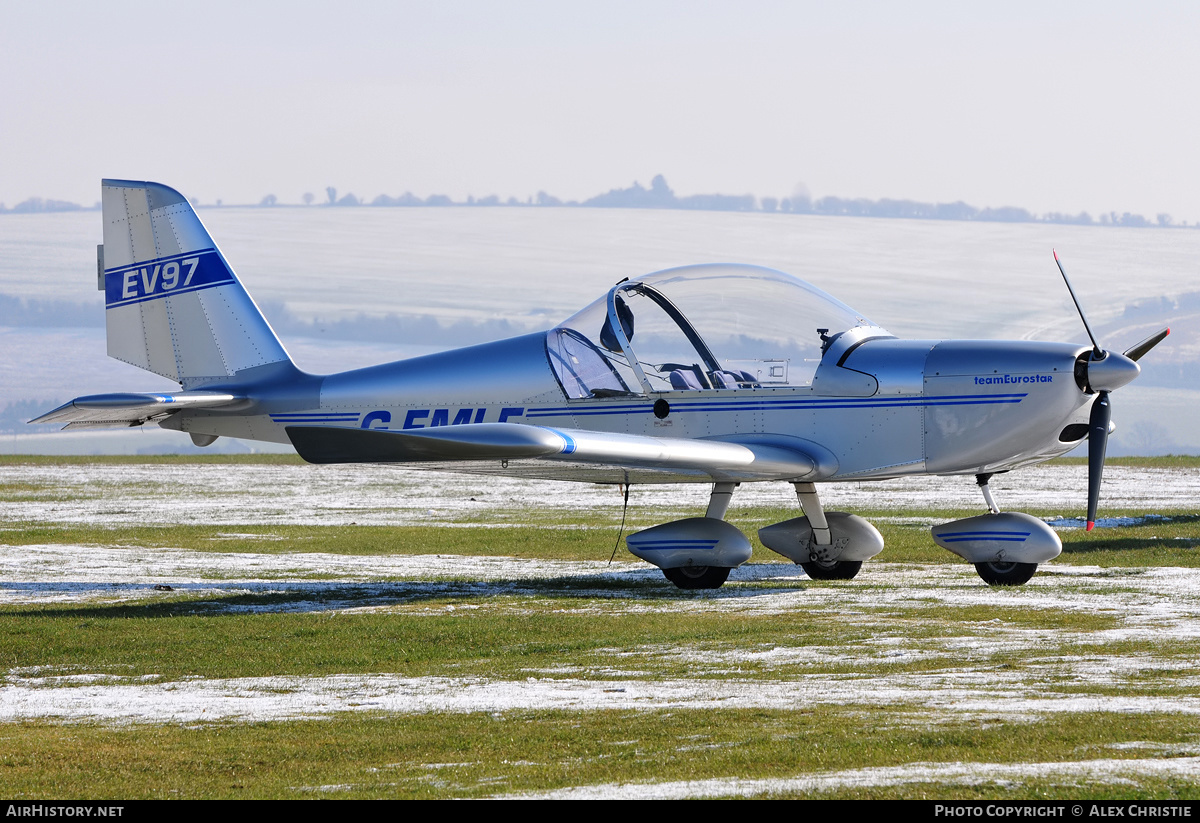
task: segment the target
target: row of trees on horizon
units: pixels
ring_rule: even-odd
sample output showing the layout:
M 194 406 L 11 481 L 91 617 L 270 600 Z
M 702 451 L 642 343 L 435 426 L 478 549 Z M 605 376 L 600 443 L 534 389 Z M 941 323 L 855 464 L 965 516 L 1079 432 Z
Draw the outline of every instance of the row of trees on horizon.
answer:
M 648 188 L 635 181 L 629 188 L 615 189 L 583 201 L 564 201 L 543 191 L 524 199 L 494 195 L 457 201 L 445 195 L 434 194 L 422 199 L 408 191 L 396 196 L 380 195 L 369 201 L 348 192 L 340 196 L 336 187 L 326 187 L 324 201 L 307 191 L 302 198 L 303 206 L 332 207 L 559 207 L 667 209 L 804 214 L 835 216 L 1028 223 L 1032 222 L 1131 227 L 1189 227 L 1186 221 L 1176 224 L 1168 213 L 1158 213 L 1153 221 L 1139 214 L 1110 212 L 1093 217 L 1088 213 L 1068 214 L 1053 212 L 1037 215 L 1021 207 L 977 208 L 962 201 L 950 203 L 928 203 L 910 200 L 824 197 L 815 200 L 805 193 L 783 198 L 718 194 L 676 195 L 661 174 L 654 177 Z M 8 208 L 0 202 L 0 213 L 20 214 L 88 210 L 89 208 L 71 202 L 34 197 Z M 258 207 L 284 206 L 274 194 L 268 194 L 259 202 Z M 217 199 L 215 207 L 224 207 L 223 201 Z M 201 206 L 200 202 L 192 197 L 192 205 Z M 100 204 L 96 203 L 89 209 L 98 211 Z

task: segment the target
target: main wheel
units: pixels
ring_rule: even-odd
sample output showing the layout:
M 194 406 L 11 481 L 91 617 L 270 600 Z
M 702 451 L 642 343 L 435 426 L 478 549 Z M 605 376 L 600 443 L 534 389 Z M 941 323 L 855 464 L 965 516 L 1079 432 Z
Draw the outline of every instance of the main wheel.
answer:
M 811 561 L 800 564 L 808 576 L 814 580 L 848 580 L 854 578 L 861 569 L 862 561 Z
M 1028 582 L 1037 570 L 1038 564 L 1034 563 L 999 562 L 988 562 L 984 563 L 976 563 L 975 568 L 980 577 L 988 584 L 994 586 L 1017 586 Z
M 717 589 L 726 581 L 731 569 L 726 567 L 694 566 L 686 566 L 662 570 L 666 578 L 681 589 Z

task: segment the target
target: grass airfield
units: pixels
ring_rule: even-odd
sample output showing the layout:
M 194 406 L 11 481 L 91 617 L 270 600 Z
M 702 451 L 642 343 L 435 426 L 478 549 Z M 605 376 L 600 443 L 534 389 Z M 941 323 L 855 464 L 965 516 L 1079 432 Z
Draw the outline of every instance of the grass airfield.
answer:
M 608 563 L 622 515 L 615 489 L 406 472 L 305 466 L 292 458 L 10 458 L 0 459 L 0 791 L 10 797 L 648 797 L 1195 798 L 1200 795 L 1200 475 L 1200 459 L 1112 460 L 1106 475 L 1101 528 L 1089 535 L 1078 527 L 1086 468 L 1067 460 L 993 479 L 999 504 L 1056 520 L 1065 552 L 1020 589 L 989 589 L 969 566 L 933 545 L 928 525 L 983 510 L 970 477 L 830 487 L 826 507 L 856 511 L 879 526 L 888 547 L 851 582 L 816 582 L 763 548 L 717 592 L 683 593 L 623 549 Z M 626 532 L 702 511 L 706 487 L 636 488 Z M 746 532 L 798 514 L 788 485 L 774 484 L 740 489 L 728 517 Z

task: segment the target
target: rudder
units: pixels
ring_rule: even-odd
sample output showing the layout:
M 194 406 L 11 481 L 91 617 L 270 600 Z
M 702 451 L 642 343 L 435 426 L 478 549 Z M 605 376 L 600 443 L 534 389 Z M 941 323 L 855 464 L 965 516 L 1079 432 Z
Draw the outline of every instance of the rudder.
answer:
M 102 180 L 104 242 L 100 256 L 106 302 L 107 349 L 109 356 L 180 382 L 184 389 L 237 380 L 245 370 L 291 361 L 277 337 L 224 258 L 189 203 L 179 192 L 155 182 Z

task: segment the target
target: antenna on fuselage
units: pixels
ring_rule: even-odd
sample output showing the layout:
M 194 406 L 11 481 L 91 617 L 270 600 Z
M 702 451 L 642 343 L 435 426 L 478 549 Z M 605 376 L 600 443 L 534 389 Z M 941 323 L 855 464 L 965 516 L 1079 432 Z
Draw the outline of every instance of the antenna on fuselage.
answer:
M 624 500 L 621 525 L 615 542 L 613 551 L 609 561 L 609 566 L 612 563 L 619 545 L 625 527 L 630 491 L 630 485 L 627 471 L 624 472 L 625 478 L 625 482 L 620 486 L 623 486 Z

